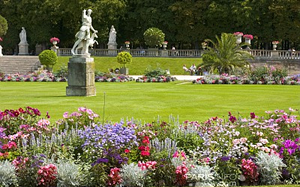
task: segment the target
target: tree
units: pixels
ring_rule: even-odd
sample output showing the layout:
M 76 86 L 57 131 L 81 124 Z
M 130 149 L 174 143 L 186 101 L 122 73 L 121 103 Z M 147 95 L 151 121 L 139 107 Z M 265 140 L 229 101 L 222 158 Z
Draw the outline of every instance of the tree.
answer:
M 205 40 L 212 43 L 213 47 L 208 47 L 208 49 L 203 55 L 203 62 L 201 66 L 204 68 L 208 68 L 212 71 L 213 71 L 217 70 L 219 74 L 226 73 L 232 73 L 235 69 L 236 68 L 244 68 L 248 66 L 249 64 L 248 60 L 254 57 L 247 51 L 246 50 L 242 50 L 241 47 L 247 44 L 241 44 L 237 45 L 236 43 L 236 39 L 235 35 L 226 33 L 222 33 L 220 38 L 216 35 L 217 42 L 213 42 L 213 41 L 209 39 Z
M 165 34 L 160 29 L 153 27 L 152 27 L 148 29 L 144 32 L 144 39 L 146 44 L 150 47 L 155 47 L 160 46 L 163 42 L 165 38 Z
M 0 15 L 0 37 L 5 35 L 8 29 L 8 27 L 7 20 L 3 17 Z

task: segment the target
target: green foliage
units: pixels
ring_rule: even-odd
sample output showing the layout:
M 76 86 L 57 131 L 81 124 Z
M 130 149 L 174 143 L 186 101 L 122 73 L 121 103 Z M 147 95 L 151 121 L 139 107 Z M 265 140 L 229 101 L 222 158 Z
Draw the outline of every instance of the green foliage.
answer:
M 107 182 L 109 170 L 110 169 L 107 164 L 104 164 L 100 163 L 95 165 L 91 168 L 88 176 L 86 177 L 91 180 L 88 181 L 88 186 L 107 186 Z
M 192 182 L 196 183 L 196 186 L 214 186 L 213 183 L 213 182 L 215 178 L 214 173 L 211 167 L 207 165 L 202 166 L 198 165 L 193 166 L 195 167 L 190 168 L 192 169 L 187 173 L 188 180 Z
M 209 39 L 205 40 L 212 43 L 213 47 L 208 47 L 208 48 L 203 55 L 203 63 L 201 66 L 204 68 L 208 68 L 212 71 L 213 71 L 217 70 L 219 74 L 226 73 L 231 73 L 237 68 L 247 68 L 249 64 L 248 60 L 254 57 L 247 51 L 243 50 L 241 50 L 241 47 L 247 44 L 241 44 L 237 45 L 236 42 L 236 38 L 233 34 L 223 33 L 222 33 L 220 39 L 217 35 L 216 38 L 217 42 L 213 42 L 213 41 Z
M 146 170 L 142 170 L 137 164 L 132 163 L 128 165 L 127 164 L 123 165 L 121 170 L 120 174 L 123 181 L 122 182 L 125 186 L 129 186 L 134 187 L 140 186 L 142 187 L 144 184 L 146 173 L 147 172 Z
M 224 160 L 218 159 L 216 162 L 216 166 L 214 169 L 217 174 L 218 174 L 218 178 L 223 182 L 230 184 L 230 182 L 234 181 L 238 181 L 239 177 L 241 173 L 240 167 L 237 165 L 237 161 L 235 158 L 231 158 L 231 159 L 227 161 L 222 161 Z M 217 186 L 219 186 L 218 184 Z
M 12 163 L 6 160 L 7 161 L 0 161 L 0 185 L 1 187 L 18 186 L 18 183 L 16 174 L 14 165 L 12 165 Z
M 81 176 L 82 178 L 80 171 L 80 167 L 73 162 L 71 161 L 67 161 L 59 160 L 57 166 L 57 174 L 58 172 L 57 179 L 57 186 L 60 187 L 79 186 L 80 184 Z
M 58 60 L 57 54 L 54 51 L 50 50 L 45 50 L 39 54 L 39 59 L 42 65 L 44 65 L 48 68 L 49 68 L 56 64 Z
M 150 77 L 165 76 L 167 76 L 167 74 L 166 70 L 161 69 L 161 68 L 152 69 L 148 68 L 150 69 L 146 69 L 145 74 L 144 72 L 145 76 Z
M 266 184 L 273 185 L 278 183 L 279 182 L 282 168 L 287 166 L 284 163 L 280 157 L 274 154 L 269 154 L 262 151 L 260 151 L 257 155 L 257 157 L 256 162 L 259 167 L 259 172 L 261 176 L 261 182 L 262 184 Z
M 0 37 L 5 35 L 8 29 L 8 24 L 6 19 L 0 15 Z
M 146 44 L 150 47 L 154 47 L 161 46 L 161 44 L 164 42 L 165 36 L 166 35 L 162 32 L 163 31 L 159 29 L 154 27 L 152 27 L 148 29 L 144 32 L 143 36 L 144 34 L 144 39 Z
M 132 57 L 130 53 L 128 52 L 120 52 L 119 54 L 118 52 L 117 58 L 117 62 L 123 65 L 124 68 L 126 65 L 126 64 L 130 64 L 132 61 Z

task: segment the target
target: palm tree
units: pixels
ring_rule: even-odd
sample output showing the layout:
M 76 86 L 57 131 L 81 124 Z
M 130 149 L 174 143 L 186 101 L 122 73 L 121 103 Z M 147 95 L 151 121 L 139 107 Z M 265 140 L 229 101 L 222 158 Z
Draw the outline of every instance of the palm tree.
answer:
M 242 46 L 248 45 L 244 43 L 237 45 L 235 35 L 227 33 L 222 33 L 220 39 L 217 35 L 216 37 L 217 41 L 216 43 L 209 39 L 205 40 L 207 42 L 211 42 L 213 46 L 214 47 L 207 47 L 208 50 L 203 54 L 203 62 L 200 66 L 206 69 L 210 69 L 210 71 L 214 71 L 217 70 L 220 74 L 225 73 L 229 73 L 229 74 L 233 73 L 236 68 L 247 68 L 249 64 L 248 60 L 253 58 L 253 56 L 246 50 L 242 50 Z

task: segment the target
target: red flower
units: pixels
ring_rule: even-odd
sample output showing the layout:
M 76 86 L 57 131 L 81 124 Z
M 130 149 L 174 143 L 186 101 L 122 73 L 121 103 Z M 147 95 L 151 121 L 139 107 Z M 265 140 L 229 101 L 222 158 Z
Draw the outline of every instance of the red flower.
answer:
M 150 152 L 146 151 L 141 151 L 141 155 L 144 156 L 150 156 Z
M 146 150 L 145 149 L 145 146 L 140 146 L 138 149 L 142 151 Z
M 124 153 L 125 152 L 126 153 L 130 153 L 130 150 L 129 149 L 125 149 Z

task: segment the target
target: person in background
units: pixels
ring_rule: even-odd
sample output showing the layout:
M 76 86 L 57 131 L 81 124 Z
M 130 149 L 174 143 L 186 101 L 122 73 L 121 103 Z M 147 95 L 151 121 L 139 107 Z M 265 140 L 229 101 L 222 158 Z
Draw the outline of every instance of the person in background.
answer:
M 196 68 L 195 64 L 192 64 L 192 66 L 190 68 L 191 75 L 194 75 L 196 72 L 197 66 Z
M 183 70 L 186 72 L 190 72 L 190 70 L 186 67 L 185 63 L 183 66 Z

